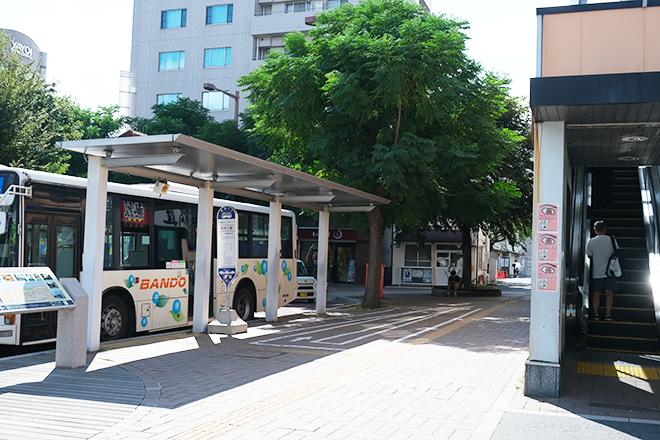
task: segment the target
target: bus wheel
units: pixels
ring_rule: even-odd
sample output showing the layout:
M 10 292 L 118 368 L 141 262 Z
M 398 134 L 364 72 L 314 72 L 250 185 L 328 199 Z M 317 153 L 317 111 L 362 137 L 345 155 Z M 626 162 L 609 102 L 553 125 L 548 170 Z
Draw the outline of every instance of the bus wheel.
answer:
M 109 295 L 104 297 L 102 305 L 101 328 L 101 340 L 106 341 L 124 338 L 126 334 L 128 325 L 128 315 L 126 307 L 123 301 L 118 297 L 114 295 Z
M 237 313 L 239 318 L 245 321 L 252 320 L 254 317 L 254 307 L 252 297 L 252 293 L 250 289 L 246 287 L 242 287 L 236 292 L 234 296 L 233 307 Z

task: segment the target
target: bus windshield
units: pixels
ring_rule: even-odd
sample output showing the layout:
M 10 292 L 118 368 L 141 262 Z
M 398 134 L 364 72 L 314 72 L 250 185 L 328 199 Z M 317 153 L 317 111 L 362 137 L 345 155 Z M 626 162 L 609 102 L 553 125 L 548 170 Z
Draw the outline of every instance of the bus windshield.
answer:
M 1 231 L 0 238 L 0 267 L 15 267 L 20 266 L 17 261 L 18 257 L 17 239 L 18 235 L 17 226 L 17 209 L 20 197 L 8 196 L 9 198 L 4 200 L 11 202 L 9 205 L 0 206 L 0 211 L 6 212 L 7 217 L 6 222 L 6 231 Z M 0 188 L 3 195 L 11 185 L 19 185 L 19 176 L 14 172 L 0 171 Z

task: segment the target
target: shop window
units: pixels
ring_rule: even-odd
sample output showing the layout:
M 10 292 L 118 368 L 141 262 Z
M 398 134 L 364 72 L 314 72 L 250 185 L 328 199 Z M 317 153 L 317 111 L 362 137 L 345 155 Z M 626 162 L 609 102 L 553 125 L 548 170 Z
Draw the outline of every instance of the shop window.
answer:
M 431 267 L 431 246 L 427 245 L 419 246 L 415 244 L 406 244 L 404 250 L 405 254 L 404 259 L 404 266 L 423 267 Z

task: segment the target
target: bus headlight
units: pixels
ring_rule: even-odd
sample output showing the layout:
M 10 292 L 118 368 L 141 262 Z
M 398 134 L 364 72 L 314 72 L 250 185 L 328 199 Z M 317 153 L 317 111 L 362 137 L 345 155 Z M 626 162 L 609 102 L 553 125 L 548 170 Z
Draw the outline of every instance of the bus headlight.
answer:
M 10 314 L 12 315 L 4 315 L 4 324 L 7 325 L 13 325 L 15 322 L 15 314 Z

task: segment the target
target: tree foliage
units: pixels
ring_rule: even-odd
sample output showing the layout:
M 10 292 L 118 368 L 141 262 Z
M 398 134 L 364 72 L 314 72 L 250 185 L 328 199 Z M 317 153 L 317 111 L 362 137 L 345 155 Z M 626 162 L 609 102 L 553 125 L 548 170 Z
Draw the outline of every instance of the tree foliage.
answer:
M 80 139 L 99 139 L 116 137 L 126 123 L 127 117 L 120 115 L 118 106 L 110 106 L 106 107 L 100 107 L 96 110 L 87 109 L 79 107 L 75 108 L 75 118 L 80 125 L 81 134 Z M 83 154 L 71 152 L 71 157 L 68 162 L 69 166 L 66 174 L 82 177 L 87 176 L 87 163 Z M 116 172 L 111 172 L 111 181 L 121 181 Z
M 355 6 L 349 4 L 319 15 L 315 28 L 309 32 L 311 39 L 300 33 L 289 34 L 286 39 L 286 51 L 274 55 L 240 82 L 250 92 L 251 110 L 255 123 L 254 132 L 276 146 L 272 148 L 284 163 L 390 199 L 391 203 L 384 207 L 377 207 L 367 215 L 370 239 L 368 284 L 363 302 L 364 307 L 378 307 L 382 238 L 385 225 L 395 225 L 401 231 L 423 231 L 436 224 L 447 224 L 448 217 L 471 226 L 483 224 L 485 220 L 474 211 L 476 200 L 465 198 L 466 194 L 478 198 L 479 208 L 486 205 L 489 213 L 519 197 L 514 182 L 497 180 L 494 171 L 503 164 L 506 150 L 519 141 L 517 133 L 499 126 L 498 122 L 504 113 L 508 90 L 504 81 L 486 73 L 465 54 L 465 23 L 426 13 L 418 4 L 405 0 L 366 0 Z
M 102 107 L 95 111 L 82 108 L 69 97 L 58 95 L 54 84 L 47 83 L 41 72 L 35 69 L 34 65 L 23 63 L 16 54 L 10 53 L 8 40 L 4 34 L 0 34 L 0 163 L 5 165 L 82 176 L 86 175 L 87 165 L 82 155 L 55 148 L 55 143 L 59 141 L 113 137 L 124 123 L 125 118 L 118 116 L 118 107 Z
M 82 133 L 75 117 L 76 104 L 66 97 L 57 96 L 53 84 L 48 84 L 41 73 L 28 64 L 23 63 L 15 53 L 10 53 L 8 40 L 4 34 L 0 34 L 0 164 L 63 173 L 66 169 L 69 156 L 66 152 L 54 148 L 55 142 L 66 139 L 79 139 Z
M 166 104 L 155 104 L 152 108 L 154 116 L 151 118 L 144 118 L 138 117 L 129 119 L 128 124 L 135 130 L 149 135 L 160 134 L 180 133 L 190 136 L 196 136 L 204 126 L 214 121 L 208 110 L 202 106 L 201 102 L 188 98 L 181 98 L 174 102 Z
M 151 108 L 154 114 L 152 118 L 129 118 L 128 123 L 134 130 L 151 135 L 159 134 L 180 133 L 190 136 L 234 150 L 249 154 L 258 153 L 256 144 L 250 141 L 246 132 L 233 120 L 216 121 L 210 114 L 209 110 L 203 107 L 201 102 L 187 98 L 182 98 L 174 102 L 166 104 L 156 104 Z

